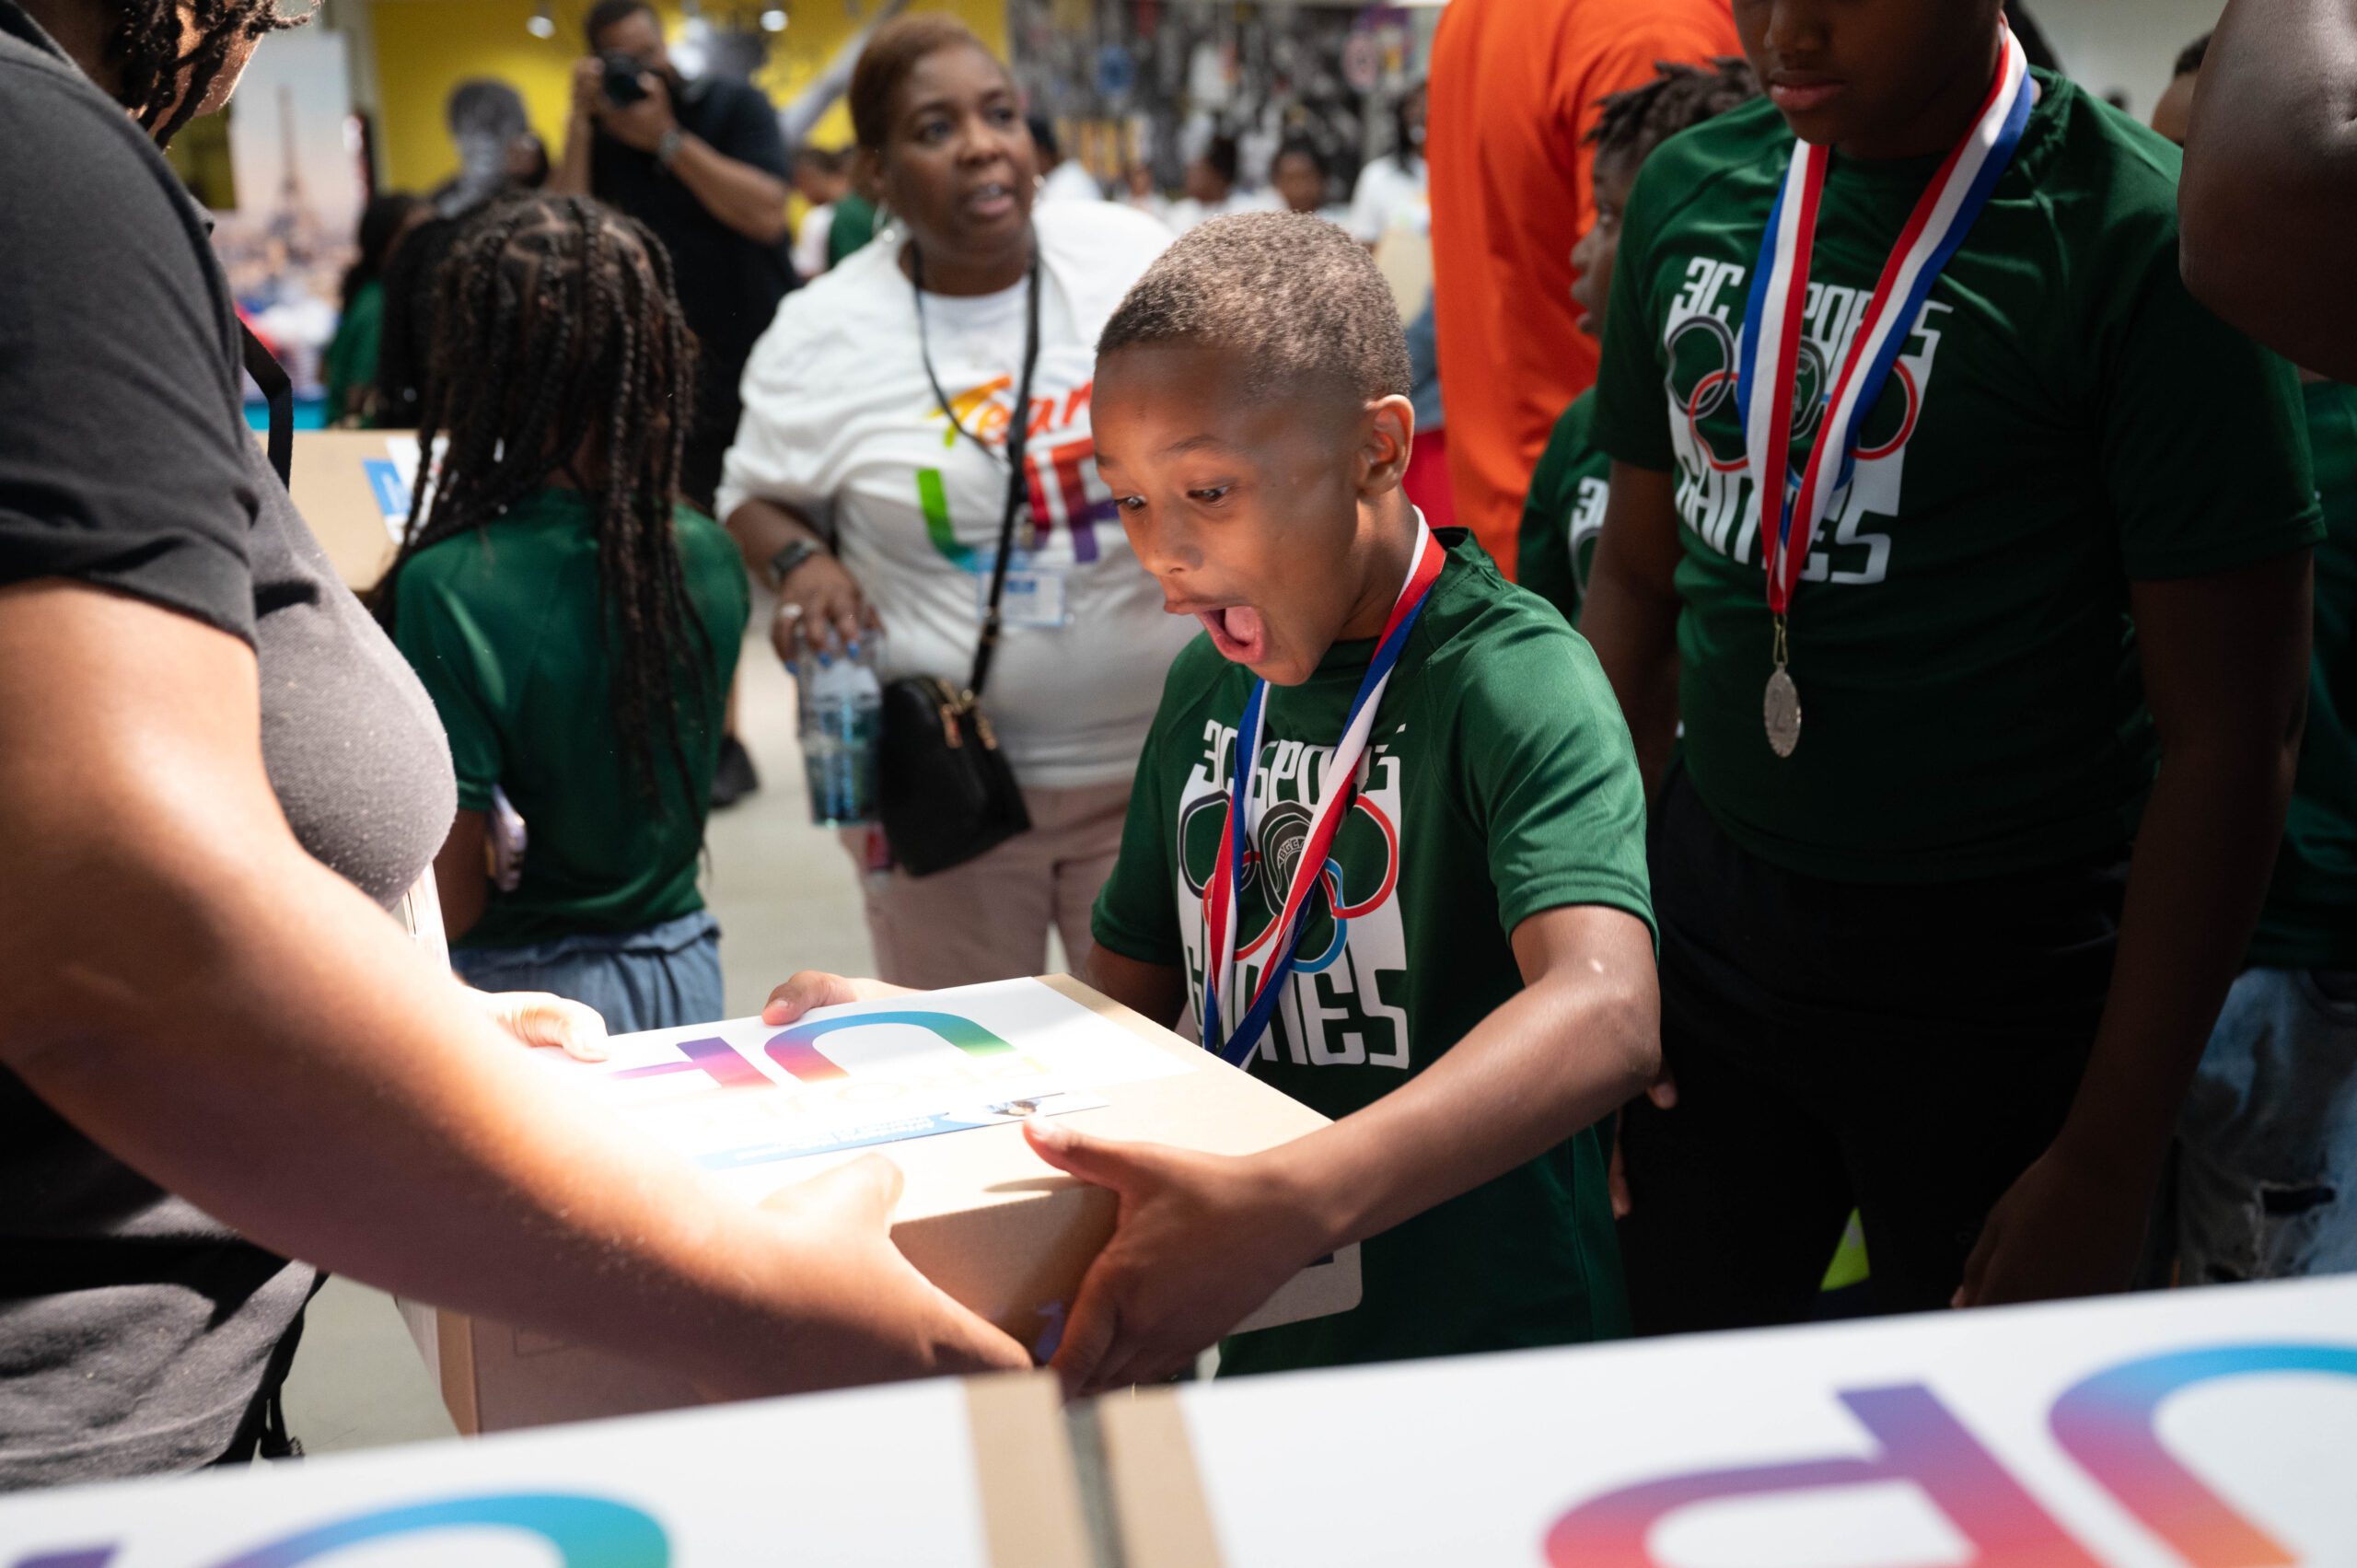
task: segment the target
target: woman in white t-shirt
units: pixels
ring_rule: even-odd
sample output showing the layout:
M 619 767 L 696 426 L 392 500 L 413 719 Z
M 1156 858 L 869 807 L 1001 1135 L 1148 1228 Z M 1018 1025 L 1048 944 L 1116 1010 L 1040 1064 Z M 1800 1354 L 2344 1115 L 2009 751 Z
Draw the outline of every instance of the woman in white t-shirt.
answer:
M 1359 240 L 1373 248 L 1393 228 L 1406 228 L 1420 234 L 1429 232 L 1428 167 L 1422 155 L 1427 89 L 1420 82 L 1404 93 L 1395 107 L 1393 147 L 1388 152 L 1367 161 L 1362 168 L 1353 191 L 1347 226 Z
M 1192 627 L 1161 611 L 1162 594 L 1132 555 L 1109 494 L 1096 474 L 1088 410 L 1097 335 L 1111 311 L 1171 237 L 1154 220 L 1113 203 L 1034 203 L 1034 151 L 1007 69 L 955 18 L 928 13 L 887 23 L 864 50 L 848 93 L 862 161 L 900 226 L 787 299 L 751 356 L 743 383 L 745 410 L 719 493 L 720 510 L 748 560 L 780 593 L 775 645 L 791 659 L 806 641 L 881 621 L 888 679 L 926 673 L 962 686 L 973 662 L 1008 483 L 1004 449 L 1025 351 L 1028 291 L 1038 278 L 1039 336 L 1027 423 L 1032 519 L 1016 536 L 1029 610 L 1010 610 L 982 703 L 1023 790 L 1033 829 L 974 860 L 919 879 L 900 871 L 864 879 L 880 975 L 926 989 L 1040 971 L 1052 927 L 1075 970 L 1087 951 L 1089 911 L 1117 852 L 1132 773 L 1168 665 Z M 881 834 L 852 834 L 862 865 L 877 866 Z

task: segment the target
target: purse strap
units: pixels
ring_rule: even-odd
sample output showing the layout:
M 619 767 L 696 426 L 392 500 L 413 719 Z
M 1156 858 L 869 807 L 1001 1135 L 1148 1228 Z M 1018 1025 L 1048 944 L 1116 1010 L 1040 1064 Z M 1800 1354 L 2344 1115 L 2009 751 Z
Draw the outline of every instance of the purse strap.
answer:
M 1029 486 L 1027 464 L 1030 394 L 1040 346 L 1041 261 L 1037 232 L 1031 235 L 1031 258 L 1027 279 L 1026 337 L 1021 371 L 1003 458 L 1009 465 L 1008 484 L 981 632 L 970 680 L 961 695 L 969 708 L 978 701 L 985 684 L 1002 632 L 1002 600 L 1013 538 L 1019 519 L 1028 511 Z M 933 392 L 954 430 L 995 459 L 999 456 L 959 421 L 936 375 L 930 356 L 923 315 L 923 266 L 921 248 L 911 241 L 911 277 L 915 293 L 921 356 Z

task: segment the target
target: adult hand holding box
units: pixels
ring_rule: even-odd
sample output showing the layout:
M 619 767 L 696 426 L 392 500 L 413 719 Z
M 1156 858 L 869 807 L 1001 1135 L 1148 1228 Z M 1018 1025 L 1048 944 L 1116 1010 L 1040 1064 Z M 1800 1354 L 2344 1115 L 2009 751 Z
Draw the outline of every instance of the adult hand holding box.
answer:
M 752 1019 L 614 1038 L 609 1062 L 590 1065 L 546 1058 L 549 1070 L 580 1075 L 625 1119 L 750 1202 L 873 1150 L 889 1158 L 904 1177 L 891 1236 L 902 1253 L 942 1290 L 1045 1356 L 1051 1352 L 1074 1286 L 1114 1227 L 1116 1195 L 1052 1171 L 1024 1143 L 1021 1122 L 1036 1113 L 1103 1138 L 1144 1139 L 1211 1154 L 1249 1154 L 1317 1130 L 1326 1119 L 1071 980 L 1057 976 L 821 1008 L 784 1028 Z M 696 1391 L 671 1375 L 516 1330 L 403 1304 L 459 1427 L 470 1433 L 693 1403 Z M 1358 1302 L 1357 1252 L 1350 1248 L 1306 1270 L 1246 1321 L 1257 1328 L 1347 1310 Z

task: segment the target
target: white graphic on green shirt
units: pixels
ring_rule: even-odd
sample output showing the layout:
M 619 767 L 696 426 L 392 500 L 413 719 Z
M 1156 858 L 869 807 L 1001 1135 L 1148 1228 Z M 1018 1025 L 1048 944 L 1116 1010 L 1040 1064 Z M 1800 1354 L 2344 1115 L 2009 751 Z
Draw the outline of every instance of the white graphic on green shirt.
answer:
M 1576 494 L 1566 522 L 1568 549 L 1576 585 L 1584 598 L 1586 589 L 1595 543 L 1601 531 L 1608 498 L 1608 481 L 1596 478 L 1583 478 L 1577 482 Z
M 1333 844 L 1326 875 L 1304 914 L 1296 962 L 1258 1057 L 1315 1066 L 1366 1065 L 1408 1071 L 1412 1060 L 1405 1007 L 1407 959 L 1398 894 L 1401 783 L 1398 727 L 1370 747 L 1358 796 Z M 1275 955 L 1274 916 L 1305 842 L 1330 749 L 1291 740 L 1268 740 L 1253 775 L 1248 820 L 1253 825 L 1238 894 L 1238 986 L 1248 995 Z M 1216 867 L 1237 738 L 1235 727 L 1206 720 L 1202 748 L 1179 798 L 1177 825 L 1179 923 L 1197 1017 L 1208 966 L 1202 908 L 1203 889 Z
M 1759 513 L 1744 444 L 1743 417 L 1736 388 L 1737 348 L 1748 268 L 1739 263 L 1696 256 L 1687 265 L 1681 288 L 1669 307 L 1664 342 L 1670 430 L 1679 469 L 1675 498 L 1684 523 L 1713 550 L 1743 562 L 1758 562 Z M 1836 493 L 1802 573 L 1802 581 L 1870 585 L 1884 581 L 1890 567 L 1891 536 L 1879 526 L 1899 516 L 1906 448 L 1917 426 L 1950 306 L 1929 301 L 1863 427 L 1849 483 Z M 1868 291 L 1814 281 L 1807 286 L 1795 387 L 1792 470 L 1796 476 L 1818 430 L 1832 373 L 1858 330 L 1870 296 Z

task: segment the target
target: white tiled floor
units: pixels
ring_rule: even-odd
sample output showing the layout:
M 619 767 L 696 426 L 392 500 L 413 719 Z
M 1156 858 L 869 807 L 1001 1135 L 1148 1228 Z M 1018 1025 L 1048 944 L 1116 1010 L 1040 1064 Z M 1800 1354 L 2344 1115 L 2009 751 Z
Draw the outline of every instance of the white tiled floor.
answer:
M 766 642 L 768 605 L 757 594 L 752 631 L 745 647 L 738 726 L 761 776 L 761 790 L 710 820 L 707 898 L 722 927 L 729 1016 L 756 1012 L 772 986 L 800 967 L 865 974 L 872 959 L 854 871 L 831 833 L 810 827 L 795 728 L 793 687 Z M 337 1279 L 314 1301 L 286 1395 L 290 1426 L 310 1453 L 367 1447 L 452 1434 L 452 1426 L 389 1297 L 366 1287 Z

